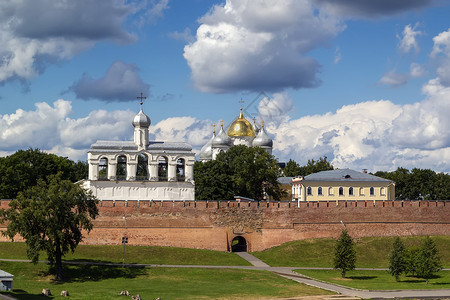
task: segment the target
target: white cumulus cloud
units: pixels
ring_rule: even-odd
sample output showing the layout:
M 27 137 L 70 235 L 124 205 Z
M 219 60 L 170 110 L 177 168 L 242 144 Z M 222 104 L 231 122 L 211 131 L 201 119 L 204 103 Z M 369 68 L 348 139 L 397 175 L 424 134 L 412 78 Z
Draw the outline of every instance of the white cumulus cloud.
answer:
M 318 11 L 311 1 L 303 0 L 278 1 L 274 0 L 267 1 L 259 0 L 253 1 L 227 0 L 224 5 L 217 5 L 207 14 L 200 19 L 201 24 L 197 30 L 195 42 L 186 45 L 184 49 L 184 56 L 192 71 L 192 77 L 197 87 L 202 91 L 219 93 L 238 90 L 267 91 L 275 91 L 288 87 L 297 88 L 317 86 L 320 82 L 316 74 L 321 70 L 318 62 L 307 55 L 309 51 L 325 44 L 345 27 L 339 19 Z
M 409 24 L 405 26 L 401 36 L 397 36 L 397 37 L 400 41 L 398 46 L 400 51 L 404 53 L 407 53 L 413 50 L 417 53 L 420 50 L 418 45 L 417 36 L 424 34 L 420 31 L 416 30 L 419 24 L 412 26 Z

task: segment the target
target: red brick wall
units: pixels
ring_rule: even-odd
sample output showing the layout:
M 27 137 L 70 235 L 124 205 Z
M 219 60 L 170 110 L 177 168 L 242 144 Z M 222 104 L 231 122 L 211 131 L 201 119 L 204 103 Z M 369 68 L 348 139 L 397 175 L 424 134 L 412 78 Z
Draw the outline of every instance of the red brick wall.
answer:
M 231 240 L 239 234 L 247 240 L 249 251 L 260 251 L 293 240 L 314 238 L 337 237 L 345 226 L 353 237 L 409 235 L 450 235 L 450 201 L 366 201 L 350 201 L 301 203 L 299 208 L 295 202 L 251 202 L 237 202 L 223 201 L 195 202 L 127 201 L 104 201 L 99 204 L 100 215 L 94 220 L 94 230 L 84 238 L 84 244 L 121 244 L 121 238 L 126 230 L 131 245 L 151 245 L 199 248 L 226 251 L 230 249 Z M 0 202 L 0 208 L 7 208 L 8 201 L 4 200 Z M 126 229 L 123 217 L 126 216 Z M 7 240 L 2 236 L 0 240 Z

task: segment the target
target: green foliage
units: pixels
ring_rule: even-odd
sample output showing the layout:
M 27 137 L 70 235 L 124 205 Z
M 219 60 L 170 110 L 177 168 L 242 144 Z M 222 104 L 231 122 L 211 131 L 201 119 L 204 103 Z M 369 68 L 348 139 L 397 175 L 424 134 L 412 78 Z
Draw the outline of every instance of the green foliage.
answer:
M 66 158 L 43 152 L 38 149 L 29 149 L 27 150 L 20 150 L 9 156 L 0 158 L 0 199 L 12 199 L 16 197 L 19 192 L 37 184 L 38 180 L 43 180 L 47 182 L 49 176 L 60 172 L 63 179 L 69 180 L 73 182 L 86 178 L 88 173 L 88 166 L 86 162 L 74 162 Z
M 419 199 L 430 200 L 450 200 L 450 175 L 442 173 L 437 173 L 429 169 L 421 169 L 415 168 L 410 171 L 404 168 L 399 168 L 395 171 L 391 172 L 384 172 L 380 171 L 375 173 L 374 175 L 394 181 L 396 184 L 395 191 L 396 189 L 396 200 L 415 200 Z
M 348 233 L 346 229 L 344 229 L 336 243 L 335 248 L 334 265 L 334 269 L 340 270 L 343 278 L 344 278 L 347 271 L 354 270 L 356 262 L 356 252 L 354 248 L 354 243 L 351 237 Z
M 288 162 L 284 170 L 284 175 L 288 177 L 305 176 L 310 174 L 328 170 L 333 170 L 334 168 L 328 160 L 327 162 L 327 157 L 325 156 L 318 159 L 319 160 L 310 159 L 305 166 L 300 166 L 298 163 L 291 159 Z
M 410 276 L 417 276 L 418 265 L 420 258 L 420 248 L 416 247 L 411 247 L 405 251 L 405 274 L 407 274 Z
M 400 277 L 400 275 L 404 273 L 406 269 L 405 256 L 405 248 L 403 243 L 399 237 L 396 237 L 396 238 L 393 244 L 393 248 L 390 254 L 389 259 L 389 271 L 391 275 L 395 277 L 396 281 L 399 281 Z
M 435 244 L 431 238 L 427 236 L 421 248 L 419 259 L 417 263 L 417 271 L 418 277 L 426 279 L 428 285 L 428 279 L 432 277 L 434 274 L 442 269 L 442 265 L 441 263 L 439 254 Z
M 1 212 L 4 221 L 8 221 L 7 230 L 2 233 L 12 239 L 18 234 L 25 239 L 27 246 L 27 255 L 34 263 L 38 261 L 40 251 L 46 251 L 49 261 L 55 264 L 57 280 L 63 279 L 61 257 L 71 249 L 72 253 L 82 239 L 82 230 L 90 231 L 92 227 L 91 218 L 95 218 L 98 213 L 96 200 L 92 193 L 86 191 L 79 185 L 63 179 L 61 173 L 49 176 L 47 184 L 42 178 L 38 181 L 37 185 L 19 193 L 17 199 L 11 200 L 9 209 Z
M 216 160 L 205 162 L 196 162 L 194 166 L 194 176 L 196 184 L 196 199 L 201 200 L 220 200 L 231 199 L 236 195 L 247 197 L 260 200 L 264 198 L 264 190 L 272 199 L 279 200 L 285 193 L 281 188 L 277 180 L 280 175 L 280 171 L 277 160 L 264 149 L 257 147 L 247 147 L 243 145 L 231 147 L 227 152 L 223 152 L 216 156 Z

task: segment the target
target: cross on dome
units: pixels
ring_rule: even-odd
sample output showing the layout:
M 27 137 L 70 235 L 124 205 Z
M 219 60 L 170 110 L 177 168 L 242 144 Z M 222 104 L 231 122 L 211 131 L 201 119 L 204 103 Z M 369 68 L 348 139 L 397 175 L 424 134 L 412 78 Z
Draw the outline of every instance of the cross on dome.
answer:
M 142 111 L 143 100 L 147 99 L 147 97 L 144 97 L 142 92 L 139 94 L 141 95 L 136 98 L 139 99 L 140 99 L 140 105 Z

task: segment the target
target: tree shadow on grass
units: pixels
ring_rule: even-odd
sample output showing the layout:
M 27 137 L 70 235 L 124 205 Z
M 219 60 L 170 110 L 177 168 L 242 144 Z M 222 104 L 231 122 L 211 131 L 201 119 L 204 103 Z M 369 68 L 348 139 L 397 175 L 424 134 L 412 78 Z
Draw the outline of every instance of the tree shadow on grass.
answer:
M 53 280 L 52 282 L 55 284 L 59 284 L 75 282 L 100 281 L 101 280 L 121 278 L 128 279 L 136 278 L 136 277 L 147 274 L 147 271 L 145 267 L 137 267 L 139 266 L 128 267 L 97 265 L 63 265 L 64 280 L 60 281 Z M 45 276 L 51 276 L 55 274 L 55 270 L 54 266 L 49 266 L 48 271 L 44 271 L 42 275 Z
M 28 293 L 24 290 L 20 289 L 13 289 L 13 292 L 11 293 L 2 293 L 2 294 L 11 296 L 12 297 L 23 300 L 26 300 L 31 299 L 29 300 L 36 299 L 54 299 L 54 295 L 50 296 L 45 296 L 41 294 L 34 294 Z
M 377 278 L 377 276 L 347 276 L 347 278 L 354 280 L 369 280 Z

